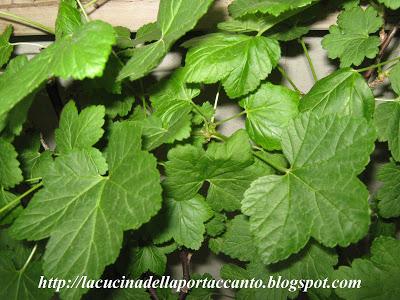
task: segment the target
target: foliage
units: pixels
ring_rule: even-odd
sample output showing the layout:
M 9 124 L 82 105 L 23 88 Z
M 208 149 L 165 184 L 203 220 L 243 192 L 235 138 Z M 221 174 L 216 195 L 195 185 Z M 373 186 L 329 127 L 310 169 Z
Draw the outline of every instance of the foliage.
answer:
M 210 287 L 179 291 L 179 296 L 169 290 L 127 289 L 100 291 L 83 287 L 58 291 L 36 288 L 41 277 L 72 279 L 83 274 L 94 280 L 106 277 L 143 279 L 169 274 L 171 257 L 179 255 L 185 268 L 193 255 L 205 250 L 230 260 L 221 269 L 220 276 L 227 280 L 259 278 L 267 282 L 270 275 L 289 279 L 362 279 L 361 289 L 309 289 L 309 299 L 400 299 L 399 241 L 395 239 L 400 213 L 400 69 L 399 58 L 383 61 L 388 49 L 377 34 L 385 25 L 386 9 L 398 17 L 399 0 L 376 0 L 365 6 L 356 1 L 332 1 L 335 9 L 340 9 L 337 24 L 331 26 L 321 44 L 330 59 L 339 59 L 340 67 L 318 81 L 314 65 L 302 37 L 307 34 L 324 4 L 314 0 L 234 0 L 229 7 L 230 18 L 218 24 L 215 30 L 199 36 L 188 35 L 213 4 L 212 0 L 161 0 L 156 22 L 143 25 L 132 40 L 129 29 L 90 19 L 76 0 L 61 0 L 55 25 L 55 41 L 30 60 L 16 51 L 11 24 L 0 36 L 0 67 L 4 70 L 0 78 L 0 298 L 24 299 L 95 299 L 214 299 L 220 291 Z M 43 106 L 43 96 L 46 91 L 54 103 L 53 84 L 64 91 L 59 95 L 63 106 L 54 135 L 55 146 L 49 146 L 40 126 L 31 121 L 30 110 Z M 302 78 L 290 78 L 281 64 L 282 48 L 295 47 L 304 51 L 316 81 L 309 91 L 300 91 L 296 84 Z M 300 296 L 298 289 L 234 289 L 236 299 L 293 299 Z M 154 80 L 153 72 L 173 46 L 185 53 L 183 65 L 161 80 Z M 388 156 L 375 175 L 366 172 L 377 141 L 386 143 Z M 374 86 L 389 80 L 394 99 L 375 99 Z M 223 99 L 239 108 L 239 113 L 221 121 L 217 114 Z M 226 137 L 220 132 L 221 124 L 243 117 L 243 128 Z M 364 178 L 370 176 L 382 182 L 376 194 L 369 191 Z M 212 279 L 210 274 L 188 274 L 196 279 Z M 71 87 L 60 86 L 58 79 L 70 80 Z M 277 79 L 279 72 L 290 85 Z M 363 71 L 379 71 L 368 75 Z

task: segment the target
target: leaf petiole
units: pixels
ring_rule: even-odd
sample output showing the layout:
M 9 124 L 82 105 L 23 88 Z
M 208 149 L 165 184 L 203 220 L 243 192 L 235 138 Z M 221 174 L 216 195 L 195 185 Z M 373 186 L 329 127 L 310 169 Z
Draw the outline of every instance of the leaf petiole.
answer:
M 388 60 L 384 62 L 372 65 L 368 67 L 363 68 L 355 70 L 356 72 L 360 73 L 373 69 L 375 69 L 382 66 L 389 64 L 393 62 L 397 62 L 396 63 L 400 60 L 400 57 L 396 57 L 396 58 Z
M 314 79 L 314 81 L 318 81 L 318 77 L 317 77 L 315 69 L 312 61 L 307 48 L 303 39 L 304 38 L 300 38 L 299 41 L 302 47 L 308 62 Z
M 288 75 L 284 69 L 280 66 L 278 64 L 277 68 L 282 75 L 289 83 L 293 88 L 295 91 L 302 95 L 304 94 L 299 90 L 299 89 L 294 82 Z
M 238 118 L 241 117 L 241 116 L 246 114 L 246 111 L 243 111 L 226 119 L 219 121 L 215 123 L 215 126 L 218 126 L 230 121 Z
M 55 33 L 54 29 L 51 28 L 35 21 L 13 14 L 8 12 L 0 11 L 0 18 L 6 19 L 19 23 L 32 27 L 36 28 L 54 35 Z
M 21 273 L 23 273 L 29 264 L 33 257 L 37 249 L 37 245 L 36 243 L 32 250 L 29 256 L 24 265 L 19 271 Z
M 9 210 L 15 207 L 19 204 L 20 204 L 20 201 L 27 196 L 38 189 L 43 186 L 43 183 L 41 182 L 31 188 L 10 202 L 6 205 L 1 208 L 0 209 L 0 215 Z

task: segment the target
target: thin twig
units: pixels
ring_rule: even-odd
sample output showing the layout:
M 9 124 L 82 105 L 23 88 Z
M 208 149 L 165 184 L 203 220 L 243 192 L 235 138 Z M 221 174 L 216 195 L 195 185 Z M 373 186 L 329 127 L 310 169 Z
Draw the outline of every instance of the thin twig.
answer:
M 384 40 L 382 42 L 380 51 L 378 55 L 378 58 L 376 62 L 379 63 L 383 57 L 387 48 L 390 44 L 393 39 L 397 33 L 399 29 L 399 24 L 396 24 L 391 30 Z M 373 75 L 374 71 L 374 69 L 371 69 L 367 71 L 364 76 L 367 81 Z
M 10 45 L 15 46 L 21 46 L 19 45 L 23 46 L 24 45 L 37 47 L 43 49 L 45 49 L 47 46 L 37 43 L 25 42 L 17 42 L 13 43 L 10 43 Z
M 8 12 L 0 11 L 0 18 L 10 20 L 14 22 L 23 24 L 49 33 L 51 34 L 55 34 L 55 33 L 54 29 L 53 29 L 35 21 L 28 19 L 24 17 L 13 14 Z
M 148 290 L 150 295 L 152 299 L 153 300 L 159 300 L 158 296 L 155 289 L 151 287 L 149 287 Z
M 183 277 L 183 278 L 187 283 L 190 279 L 190 267 L 191 253 L 184 249 L 182 249 L 179 254 L 180 259 L 182 267 Z M 188 291 L 186 287 L 184 287 L 180 292 L 179 296 L 179 300 L 185 300 L 187 295 Z

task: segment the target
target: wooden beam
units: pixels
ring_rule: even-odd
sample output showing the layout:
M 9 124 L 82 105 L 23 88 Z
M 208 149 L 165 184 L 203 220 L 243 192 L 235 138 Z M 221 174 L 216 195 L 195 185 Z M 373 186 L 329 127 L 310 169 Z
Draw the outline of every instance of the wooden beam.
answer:
M 133 33 L 143 25 L 155 21 L 157 16 L 159 0 L 98 0 L 98 7 L 92 7 L 87 10 L 92 19 L 100 19 L 115 25 L 128 27 Z M 54 27 L 54 25 L 57 14 L 58 1 L 52 0 L 0 0 L 0 10 L 15 14 L 41 23 L 49 27 Z M 227 6 L 234 0 L 216 0 L 215 3 L 208 13 L 199 23 L 198 29 L 213 29 L 217 23 L 224 20 L 228 17 Z M 24 25 L 13 23 L 15 35 L 41 35 L 45 33 L 33 28 L 28 27 Z M 336 22 L 336 14 L 333 14 L 323 21 L 313 25 L 313 29 L 322 30 L 326 29 L 332 24 Z M 0 19 L 0 30 L 3 31 L 10 21 Z

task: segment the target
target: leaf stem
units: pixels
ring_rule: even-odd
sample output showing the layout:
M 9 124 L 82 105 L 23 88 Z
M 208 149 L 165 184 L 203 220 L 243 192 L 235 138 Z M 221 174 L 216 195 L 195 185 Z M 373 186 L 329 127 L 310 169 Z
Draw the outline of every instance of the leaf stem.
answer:
M 85 18 L 88 23 L 90 20 L 85 10 L 85 9 L 80 0 L 76 0 L 79 6 L 81 11 Z
M 306 46 L 303 38 L 300 38 L 299 41 L 304 51 L 305 55 L 307 59 L 314 79 L 314 81 L 318 81 L 318 78 L 312 61 L 307 48 Z
M 47 32 L 54 35 L 55 33 L 54 29 L 51 28 L 35 21 L 31 20 L 21 16 L 18 16 L 14 14 L 8 12 L 0 11 L 0 18 L 6 19 L 19 23 L 32 27 L 36 28 L 42 31 Z
M 359 73 L 364 72 L 369 70 L 379 68 L 377 67 L 383 66 L 387 64 L 389 64 L 393 62 L 398 62 L 400 59 L 400 57 L 396 57 L 396 58 L 388 60 L 387 61 L 376 64 L 363 68 L 355 70 L 355 71 Z
M 287 73 L 282 67 L 278 65 L 277 68 L 284 78 L 288 81 L 295 91 L 301 94 L 303 94 L 296 85 L 293 80 L 289 77 Z
M 215 123 L 215 126 L 218 126 L 223 124 L 227 122 L 240 117 L 245 114 L 246 114 L 246 111 L 245 110 L 241 112 L 226 119 L 219 121 Z
M 190 267 L 191 253 L 186 250 L 187 249 L 182 249 L 179 253 L 179 255 L 182 267 L 183 278 L 187 283 L 190 279 Z M 188 293 L 187 287 L 184 287 L 180 292 L 179 296 L 179 300 L 185 300 Z
M 215 99 L 214 104 L 214 113 L 211 119 L 211 122 L 214 123 L 215 119 L 216 112 L 218 104 L 220 94 L 221 84 L 219 84 Z
M 99 0 L 93 0 L 89 2 L 83 6 L 85 9 L 86 9 L 97 3 Z
M 21 200 L 36 190 L 43 186 L 43 183 L 41 182 L 31 188 L 10 202 L 6 205 L 1 208 L 0 209 L 0 214 L 1 214 L 13 208 L 18 205 Z
M 37 249 L 37 245 L 36 243 L 32 250 L 29 256 L 24 265 L 19 271 L 21 273 L 23 273 L 29 264 L 33 257 Z
M 266 163 L 271 166 L 278 171 L 284 174 L 285 174 L 289 171 L 287 170 L 289 169 L 283 168 L 275 163 L 274 161 L 270 159 L 266 156 L 260 155 L 259 152 L 255 151 L 253 151 L 253 154 L 258 158 Z M 264 152 L 265 151 L 261 150 L 262 151 Z

